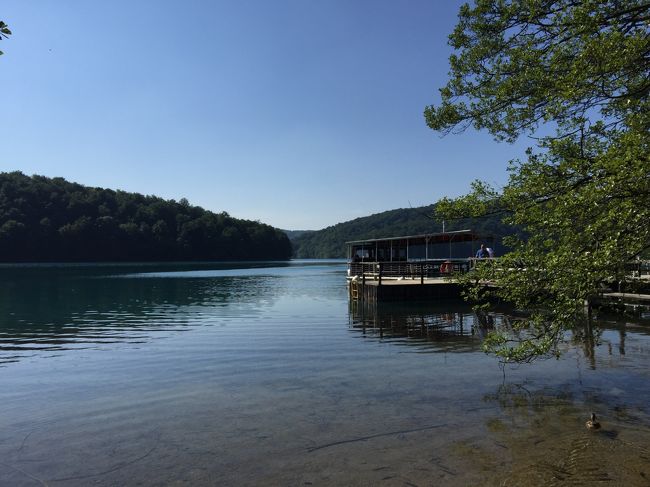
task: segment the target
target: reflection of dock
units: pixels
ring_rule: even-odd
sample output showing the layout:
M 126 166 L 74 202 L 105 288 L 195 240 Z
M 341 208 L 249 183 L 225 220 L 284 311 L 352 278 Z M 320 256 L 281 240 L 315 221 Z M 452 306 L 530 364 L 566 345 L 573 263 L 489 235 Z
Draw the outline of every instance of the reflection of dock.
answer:
M 350 327 L 366 337 L 380 339 L 405 339 L 412 344 L 421 344 L 423 341 L 443 345 L 445 349 L 465 350 L 475 350 L 481 337 L 501 319 L 498 315 L 478 317 L 465 302 L 454 300 L 440 301 L 435 304 L 422 302 L 396 303 L 382 303 L 354 300 L 350 300 Z
M 604 293 L 593 302 L 597 306 L 602 306 L 607 309 L 612 307 L 621 309 L 625 309 L 629 312 L 635 313 L 647 313 L 650 309 L 650 294 L 645 294 L 626 292 L 611 292 L 607 293 Z

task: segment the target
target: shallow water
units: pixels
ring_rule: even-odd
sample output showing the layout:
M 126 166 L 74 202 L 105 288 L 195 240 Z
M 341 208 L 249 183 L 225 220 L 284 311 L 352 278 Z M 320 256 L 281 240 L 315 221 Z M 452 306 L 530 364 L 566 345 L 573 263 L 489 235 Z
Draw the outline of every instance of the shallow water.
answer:
M 501 313 L 479 320 L 463 302 L 413 303 L 406 305 L 361 306 L 348 303 L 343 263 L 328 261 L 294 261 L 290 263 L 5 266 L 0 268 L 3 286 L 0 301 L 0 485 L 567 485 L 650 485 L 650 322 L 600 318 L 600 334 L 590 346 L 568 343 L 562 359 L 503 369 L 480 349 L 486 325 L 501 323 Z M 586 431 L 585 420 L 595 410 L 604 428 L 597 432 Z

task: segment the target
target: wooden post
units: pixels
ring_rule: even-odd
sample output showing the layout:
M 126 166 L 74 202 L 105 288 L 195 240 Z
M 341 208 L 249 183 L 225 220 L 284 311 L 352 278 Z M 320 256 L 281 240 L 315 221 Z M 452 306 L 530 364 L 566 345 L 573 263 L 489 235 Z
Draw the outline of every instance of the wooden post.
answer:
M 422 264 L 420 264 L 420 275 L 421 285 L 425 284 L 424 283 L 424 265 Z
M 378 264 L 379 269 L 378 278 L 378 286 L 381 286 L 382 276 L 383 268 L 383 264 L 381 263 Z
M 589 324 L 591 327 L 592 317 L 592 304 L 591 299 L 588 298 L 584 300 L 584 310 Z

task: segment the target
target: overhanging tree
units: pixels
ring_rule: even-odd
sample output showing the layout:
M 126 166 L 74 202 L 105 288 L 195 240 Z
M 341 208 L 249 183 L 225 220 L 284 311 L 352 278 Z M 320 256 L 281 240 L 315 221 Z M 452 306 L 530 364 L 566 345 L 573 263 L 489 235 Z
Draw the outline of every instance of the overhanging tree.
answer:
M 629 280 L 626 263 L 650 249 L 650 160 L 648 151 L 650 127 L 648 95 L 650 90 L 650 2 L 639 0 L 476 0 L 475 5 L 461 7 L 458 24 L 449 39 L 455 53 L 450 58 L 451 69 L 448 83 L 441 91 L 441 104 L 424 109 L 428 127 L 448 134 L 471 127 L 488 130 L 497 140 L 511 142 L 523 135 L 534 138 L 537 148 L 528 150 L 525 160 L 510 162 L 508 183 L 500 190 L 480 181 L 473 182 L 471 193 L 458 199 L 444 199 L 437 208 L 445 218 L 502 214 L 507 223 L 524 227 L 528 239 L 513 238 L 508 243 L 514 250 L 496 263 L 481 265 L 472 280 L 492 279 L 500 285 L 492 293 L 532 312 L 530 319 L 519 323 L 514 334 L 493 333 L 485 346 L 507 360 L 525 360 L 555 352 L 566 330 L 574 328 L 585 305 L 607 284 Z M 469 294 L 478 299 L 481 288 L 474 285 Z
M 0 21 L 0 40 L 3 38 L 8 38 L 8 36 L 12 34 L 12 33 L 6 24 L 2 21 Z M 2 53 L 4 52 L 0 51 L 0 55 L 4 54 Z

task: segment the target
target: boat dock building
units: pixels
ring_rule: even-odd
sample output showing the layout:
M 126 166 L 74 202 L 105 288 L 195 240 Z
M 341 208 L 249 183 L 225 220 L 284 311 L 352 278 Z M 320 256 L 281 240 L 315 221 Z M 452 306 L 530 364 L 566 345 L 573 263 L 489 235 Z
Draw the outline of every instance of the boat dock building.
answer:
M 348 272 L 349 291 L 351 299 L 373 301 L 411 299 L 446 298 L 460 297 L 461 287 L 448 278 L 453 274 L 467 272 L 474 266 L 476 253 L 482 243 L 489 247 L 494 245 L 494 237 L 481 235 L 471 230 L 456 231 L 376 239 L 359 240 L 347 242 Z

